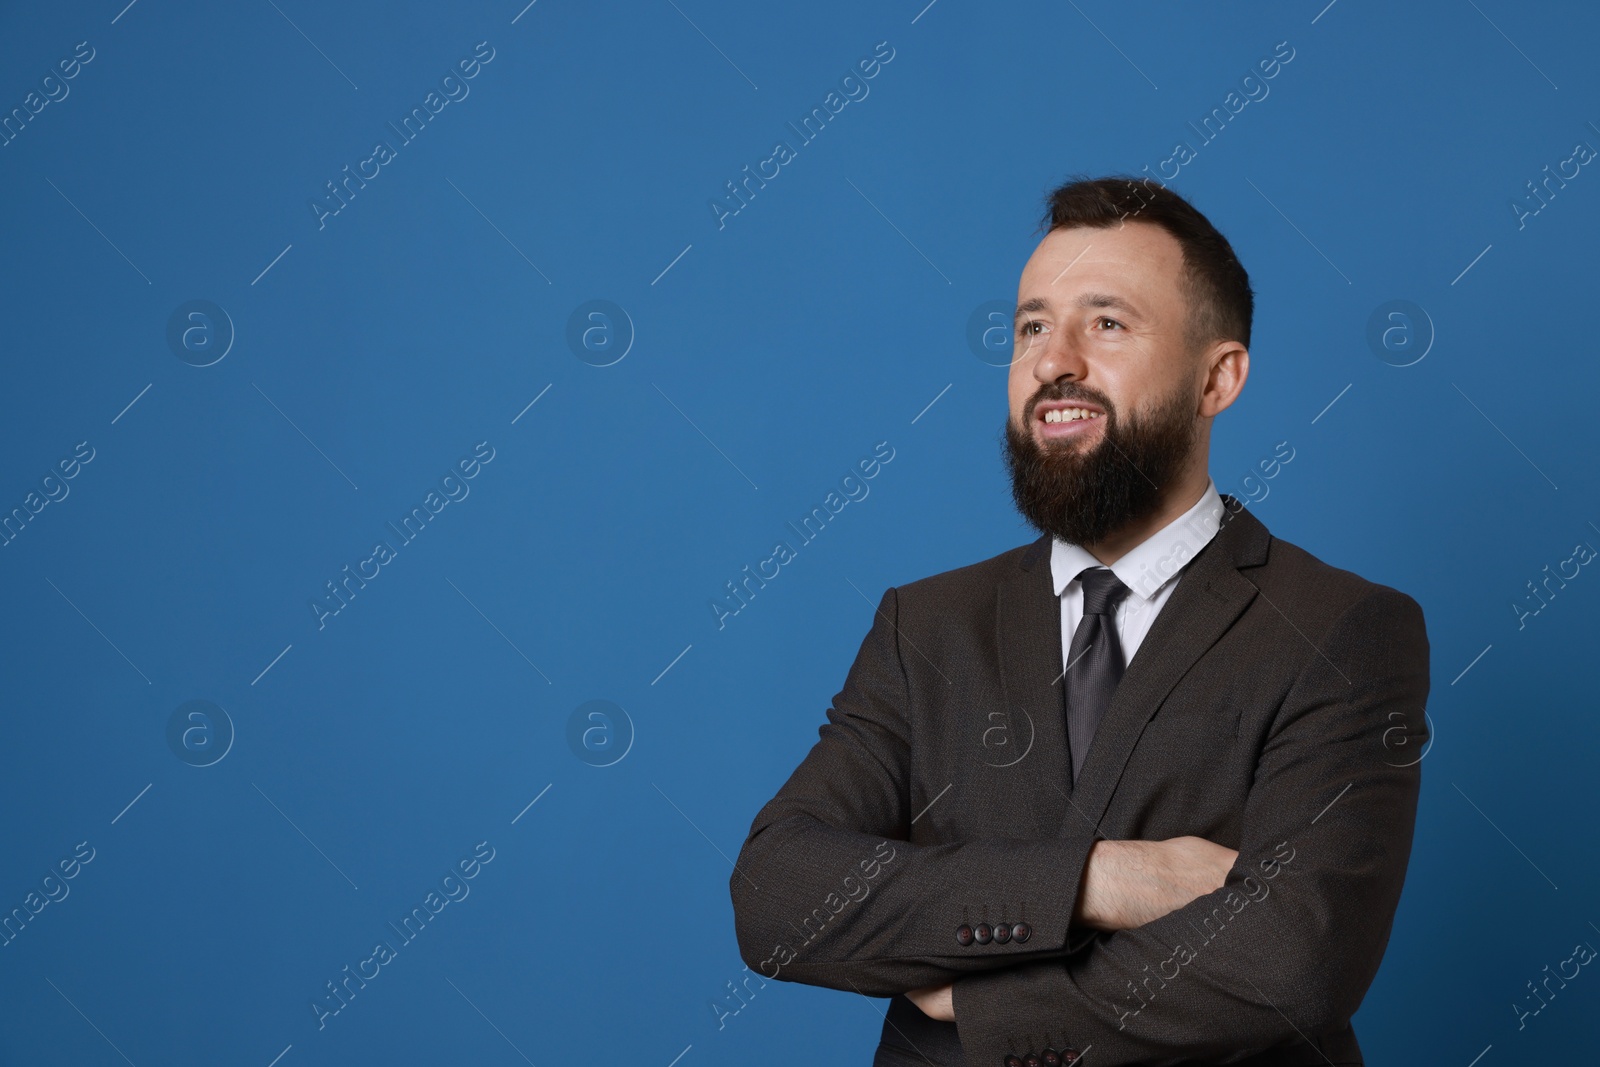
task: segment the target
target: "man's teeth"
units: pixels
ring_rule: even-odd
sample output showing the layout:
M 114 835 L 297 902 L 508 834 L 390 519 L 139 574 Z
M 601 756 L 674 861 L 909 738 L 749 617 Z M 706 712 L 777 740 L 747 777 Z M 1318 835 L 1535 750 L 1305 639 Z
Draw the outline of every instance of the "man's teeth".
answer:
M 1086 409 L 1079 408 L 1047 409 L 1044 418 L 1045 423 L 1056 423 L 1096 418 L 1100 417 L 1100 413 Z

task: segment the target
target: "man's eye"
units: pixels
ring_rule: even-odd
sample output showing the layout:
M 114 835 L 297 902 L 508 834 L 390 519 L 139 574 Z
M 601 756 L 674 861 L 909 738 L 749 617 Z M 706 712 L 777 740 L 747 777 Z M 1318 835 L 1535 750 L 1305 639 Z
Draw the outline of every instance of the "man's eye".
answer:
M 1095 320 L 1097 324 L 1100 323 L 1110 323 L 1119 329 L 1125 329 L 1125 327 L 1119 322 L 1106 316 L 1100 316 Z
M 1018 326 L 1017 331 L 1018 336 L 1023 336 L 1036 335 L 1037 332 L 1042 332 L 1045 328 L 1045 324 L 1037 320 L 1027 320 Z

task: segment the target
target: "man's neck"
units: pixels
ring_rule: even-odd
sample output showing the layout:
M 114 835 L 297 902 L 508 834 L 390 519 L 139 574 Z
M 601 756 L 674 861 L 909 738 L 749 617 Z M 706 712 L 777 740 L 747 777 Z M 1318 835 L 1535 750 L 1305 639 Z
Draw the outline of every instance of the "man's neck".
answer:
M 1122 527 L 1100 541 L 1081 546 L 1104 565 L 1109 566 L 1194 506 L 1204 494 L 1210 481 L 1208 472 L 1202 470 L 1197 477 L 1186 477 L 1180 485 L 1164 495 L 1161 505 L 1145 519 Z

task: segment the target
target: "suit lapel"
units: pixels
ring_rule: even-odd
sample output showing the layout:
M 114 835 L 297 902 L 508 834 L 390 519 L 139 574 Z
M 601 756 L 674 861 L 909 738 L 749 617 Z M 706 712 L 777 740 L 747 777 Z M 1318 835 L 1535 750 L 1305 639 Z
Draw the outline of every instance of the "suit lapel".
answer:
M 1016 717 L 1024 710 L 1033 720 L 1035 736 L 1033 751 L 1016 768 L 1034 780 L 1040 834 L 1046 836 L 1097 828 L 1142 730 L 1174 686 L 1231 626 L 1258 592 L 1255 585 L 1238 571 L 1264 562 L 1270 535 L 1263 525 L 1243 508 L 1230 516 L 1226 511 L 1221 529 L 1187 567 L 1126 670 L 1097 730 L 1078 783 L 1069 788 L 1064 691 L 1059 681 L 1062 665 L 1060 610 L 1049 567 L 1050 539 L 1043 536 L 1023 554 L 1018 568 L 999 586 L 997 632 L 1007 708 Z M 1226 495 L 1223 502 L 1232 508 L 1238 503 Z
M 996 611 L 997 651 L 1010 736 L 1027 745 L 1027 755 L 1008 767 L 1006 773 L 1020 776 L 1035 820 L 1032 837 L 1057 836 L 1066 807 L 1070 769 L 1067 757 L 1066 712 L 1062 675 L 1061 604 L 1055 593 L 1050 566 L 1051 540 L 1047 534 L 1032 544 L 998 586 Z

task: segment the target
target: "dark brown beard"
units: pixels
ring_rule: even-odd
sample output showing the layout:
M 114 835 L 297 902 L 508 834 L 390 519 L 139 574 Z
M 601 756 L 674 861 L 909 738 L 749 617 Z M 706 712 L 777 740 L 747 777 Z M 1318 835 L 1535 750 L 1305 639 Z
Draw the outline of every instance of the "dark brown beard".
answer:
M 1043 387 L 1023 411 L 1030 428 L 1021 432 L 1007 416 L 1003 454 L 1012 482 L 1013 498 L 1023 517 L 1041 532 L 1073 544 L 1090 545 L 1157 512 L 1167 488 L 1179 476 L 1193 448 L 1196 434 L 1196 398 L 1181 387 L 1146 418 L 1122 417 L 1107 398 L 1092 389 L 1070 384 Z M 1046 400 L 1089 400 L 1104 408 L 1106 422 L 1101 441 L 1089 449 L 1076 442 L 1040 446 L 1030 429 L 1035 406 Z

